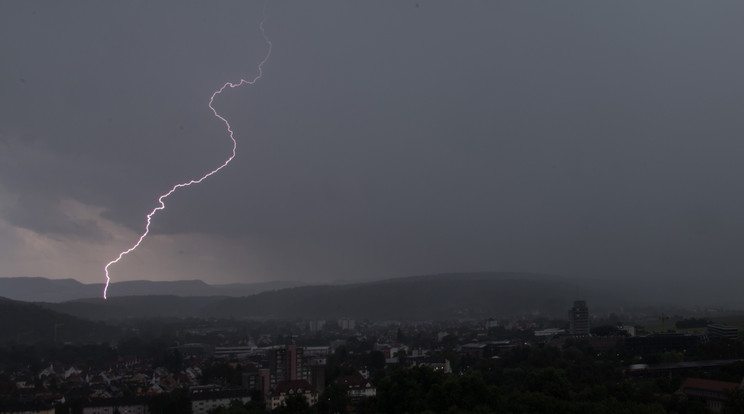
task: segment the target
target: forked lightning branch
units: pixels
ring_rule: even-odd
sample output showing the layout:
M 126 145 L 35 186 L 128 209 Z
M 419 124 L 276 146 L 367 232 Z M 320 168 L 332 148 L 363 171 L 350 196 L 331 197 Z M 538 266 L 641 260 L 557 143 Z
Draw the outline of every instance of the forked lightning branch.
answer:
M 208 106 L 216 118 L 224 122 L 233 145 L 231 155 L 219 166 L 197 179 L 192 180 L 174 185 L 169 191 L 161 195 L 158 199 L 158 204 L 146 217 L 146 223 L 145 230 L 136 242 L 129 248 L 123 251 L 113 260 L 106 264 L 105 269 L 106 282 L 102 297 L 106 300 L 109 284 L 111 280 L 109 272 L 109 268 L 114 264 L 118 263 L 125 256 L 133 251 L 139 246 L 149 233 L 152 219 L 157 212 L 165 209 L 165 200 L 178 189 L 202 182 L 207 178 L 218 172 L 228 165 L 234 158 L 236 154 L 237 142 L 234 137 L 234 133 L 228 120 L 217 112 L 213 105 L 215 98 L 219 95 L 227 88 L 235 88 L 245 85 L 254 85 L 262 76 L 263 66 L 270 57 L 272 49 L 272 43 L 266 35 L 264 29 L 264 24 L 266 20 L 265 7 L 264 5 L 262 20 L 259 26 L 263 38 L 267 45 L 267 52 L 265 56 L 258 65 L 258 74 L 251 80 L 241 79 L 237 83 L 227 82 L 214 92 L 210 97 Z

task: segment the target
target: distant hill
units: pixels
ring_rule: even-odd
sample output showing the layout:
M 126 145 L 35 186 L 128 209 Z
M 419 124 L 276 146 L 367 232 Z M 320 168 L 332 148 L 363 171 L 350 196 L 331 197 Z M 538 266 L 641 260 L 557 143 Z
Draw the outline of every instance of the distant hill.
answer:
M 356 319 L 385 320 L 465 319 L 494 317 L 514 317 L 528 314 L 564 318 L 574 300 L 586 300 L 591 312 L 616 312 L 635 307 L 706 306 L 713 304 L 741 304 L 737 290 L 731 290 L 727 296 L 711 289 L 718 285 L 701 286 L 689 283 L 677 282 L 585 279 L 527 273 L 482 272 L 423 275 L 356 284 L 300 286 L 281 289 L 271 284 L 217 286 L 198 281 L 170 282 L 123 282 L 112 285 L 110 298 L 105 301 L 98 297 L 42 305 L 48 309 L 92 320 L 105 320 L 135 317 L 199 317 L 271 319 L 276 318 L 334 319 L 346 317 Z M 127 293 L 132 296 L 119 296 Z
M 585 286 L 570 279 L 553 276 L 522 273 L 462 273 L 420 276 L 346 285 L 304 286 L 264 292 L 244 297 L 182 297 L 160 295 L 113 297 L 105 301 L 97 298 L 42 305 L 50 309 L 89 319 L 102 320 L 136 317 L 153 317 L 284 318 L 306 318 L 333 319 L 343 317 L 358 319 L 387 320 L 465 319 L 495 316 L 503 317 L 530 313 L 563 317 L 575 299 L 587 299 L 595 311 L 602 305 L 613 303 L 613 293 Z
M 49 302 L 58 302 L 80 298 L 100 296 L 104 285 L 87 285 L 73 279 L 50 279 L 38 277 L 14 277 L 12 278 L 0 278 L 0 295 L 7 298 L 15 300 L 32 302 L 36 301 Z
M 534 313 L 564 315 L 575 299 L 583 299 L 590 295 L 606 303 L 612 298 L 611 293 L 580 285 L 568 279 L 552 276 L 522 273 L 463 273 L 419 276 L 340 286 L 308 286 L 263 293 L 245 298 L 228 298 L 209 305 L 202 311 L 207 316 L 263 317 L 284 318 L 300 316 L 318 318 L 348 317 L 357 319 L 406 320 L 476 318 Z
M 608 280 L 600 278 L 579 278 L 529 273 L 481 272 L 477 273 L 454 273 L 414 276 L 366 283 L 330 286 L 307 286 L 268 292 L 244 298 L 227 298 L 209 305 L 202 310 L 203 315 L 219 317 L 264 317 L 287 318 L 297 317 L 318 318 L 348 317 L 358 319 L 393 320 L 450 319 L 520 316 L 528 314 L 567 318 L 567 312 L 575 300 L 586 300 L 591 312 L 616 312 L 637 307 L 670 308 L 718 306 L 741 310 L 742 302 L 738 290 L 713 283 L 697 283 L 693 281 L 635 280 Z
M 16 301 L 0 297 L 0 344 L 22 344 L 80 342 L 96 342 L 110 339 L 117 333 L 119 329 L 104 324 L 81 319 L 70 315 L 54 311 L 35 304 Z
M 108 297 L 157 295 L 192 296 L 247 296 L 269 290 L 274 290 L 303 285 L 302 282 L 283 281 L 258 283 L 238 283 L 219 285 L 211 285 L 199 280 L 189 280 L 185 281 L 126 281 L 113 283 L 109 286 Z M 102 296 L 104 284 L 84 284 L 73 279 L 50 279 L 38 277 L 14 277 L 12 278 L 0 278 L 0 295 L 15 300 L 34 302 L 47 302 L 56 303 L 79 299 L 98 298 Z
M 225 296 L 191 297 L 184 297 L 168 295 L 148 295 L 140 296 L 111 297 L 105 300 L 101 298 L 87 299 L 82 299 L 60 303 L 38 303 L 42 307 L 58 312 L 90 320 L 101 321 L 134 318 L 170 318 L 201 317 L 205 316 L 203 309 L 226 298 Z

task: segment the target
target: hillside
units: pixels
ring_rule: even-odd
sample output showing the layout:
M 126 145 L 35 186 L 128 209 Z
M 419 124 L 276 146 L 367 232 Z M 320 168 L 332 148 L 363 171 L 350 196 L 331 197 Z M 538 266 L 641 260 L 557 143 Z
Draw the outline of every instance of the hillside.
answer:
M 97 298 L 42 304 L 49 309 L 92 320 L 103 320 L 144 317 L 290 318 L 306 318 L 331 319 L 345 317 L 357 319 L 390 320 L 461 319 L 520 316 L 528 314 L 565 318 L 567 310 L 575 299 L 586 300 L 593 312 L 618 312 L 624 308 L 641 307 L 706 307 L 712 305 L 740 309 L 738 292 L 721 293 L 710 288 L 706 290 L 688 283 L 662 284 L 642 281 L 585 279 L 526 273 L 487 273 L 483 272 L 425 275 L 354 284 L 302 286 L 268 291 L 236 297 L 240 292 L 249 292 L 249 286 L 235 286 L 227 296 L 224 291 L 200 281 L 170 282 L 124 282 L 115 286 L 119 293 L 138 292 L 141 287 L 149 287 L 145 295 L 120 296 L 112 295 L 107 301 Z M 166 290 L 188 293 L 155 294 Z M 189 296 L 200 293 L 204 296 Z
M 127 281 L 110 283 L 108 294 L 108 298 L 131 296 L 162 295 L 170 295 L 187 297 L 192 296 L 247 296 L 270 290 L 280 289 L 302 285 L 302 282 L 285 281 L 254 283 L 237 283 L 218 285 L 208 284 L 200 280 L 172 281 L 146 281 Z M 84 284 L 73 279 L 50 279 L 38 277 L 13 277 L 11 278 L 0 278 L 0 295 L 10 299 L 31 302 L 43 302 L 56 303 L 80 299 L 97 298 L 102 297 L 104 283 L 90 284 Z
M 68 314 L 53 311 L 37 304 L 15 301 L 0 297 L 0 344 L 62 343 L 69 342 L 96 342 L 109 339 L 117 332 L 116 328 L 101 323 L 97 323 L 75 317 Z
M 406 320 L 467 318 L 479 318 L 497 315 L 516 315 L 535 312 L 563 316 L 574 299 L 592 296 L 606 303 L 612 295 L 580 286 L 567 279 L 541 275 L 509 273 L 471 273 L 421 276 L 342 286 L 323 286 L 301 287 L 270 292 L 244 298 L 228 298 L 207 307 L 203 311 L 205 315 L 220 317 L 228 316 L 285 318 L 301 316 L 312 318 L 325 318 L 348 317 L 357 319 Z
M 220 302 L 226 298 L 222 296 L 192 297 L 184 297 L 168 295 L 147 295 L 141 296 L 112 297 L 105 300 L 101 298 L 76 300 L 60 303 L 39 303 L 39 305 L 51 310 L 85 319 L 97 321 L 116 320 L 132 318 L 171 318 L 200 317 L 205 316 L 203 310 L 212 304 Z
M 171 295 L 159 295 L 112 297 L 105 301 L 101 299 L 84 299 L 55 304 L 49 303 L 42 305 L 56 311 L 94 320 L 103 320 L 143 317 L 289 318 L 307 318 L 330 319 L 342 317 L 377 320 L 409 320 L 479 318 L 494 316 L 510 316 L 534 313 L 563 317 L 574 299 L 587 299 L 594 309 L 615 303 L 613 295 L 595 287 L 589 287 L 567 278 L 521 273 L 465 273 L 418 276 L 365 283 L 330 286 L 304 286 L 264 292 L 244 297 L 179 297 Z

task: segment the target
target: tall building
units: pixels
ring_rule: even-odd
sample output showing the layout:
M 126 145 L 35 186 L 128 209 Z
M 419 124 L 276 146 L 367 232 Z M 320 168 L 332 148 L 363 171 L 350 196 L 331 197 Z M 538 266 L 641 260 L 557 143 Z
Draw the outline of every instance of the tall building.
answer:
M 325 326 L 326 322 L 325 320 L 310 320 L 308 323 L 308 328 L 311 332 L 315 332 L 323 330 Z
M 589 318 L 588 309 L 586 305 L 586 301 L 580 300 L 582 301 L 574 301 L 573 307 L 568 312 L 570 327 L 570 334 L 575 335 L 589 335 Z
M 277 347 L 270 350 L 268 355 L 269 359 L 269 367 L 273 375 L 272 382 L 272 386 L 281 381 L 290 381 L 298 379 L 298 373 L 303 373 L 303 348 L 298 348 L 294 343 L 281 348 Z
M 338 321 L 339 327 L 343 330 L 354 330 L 355 328 L 355 320 L 353 319 L 343 318 L 345 319 L 339 319 Z

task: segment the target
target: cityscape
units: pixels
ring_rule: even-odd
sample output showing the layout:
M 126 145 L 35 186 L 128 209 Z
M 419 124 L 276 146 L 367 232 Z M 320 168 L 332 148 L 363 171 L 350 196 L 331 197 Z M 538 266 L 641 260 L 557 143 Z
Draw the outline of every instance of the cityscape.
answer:
M 533 312 L 508 318 L 454 318 L 442 320 L 401 320 L 313 319 L 299 315 L 288 319 L 246 318 L 155 317 L 92 321 L 57 313 L 46 304 L 5 300 L 2 304 L 4 340 L 0 348 L 0 413 L 265 413 L 356 413 L 619 412 L 677 413 L 690 412 L 739 412 L 744 406 L 744 344 L 741 328 L 744 323 L 744 312 L 728 309 L 677 309 L 668 314 L 649 307 L 615 312 L 593 312 L 591 301 L 582 299 L 564 302 L 564 315 Z M 45 319 L 47 334 L 39 336 L 29 331 L 29 324 L 40 325 Z M 15 326 L 8 318 L 21 320 Z
M 98 1 L 0 0 L 0 414 L 570 414 L 643 414 L 744 413 L 744 190 L 744 75 L 744 2 L 659 1 L 585 2 L 401 0 L 380 2 L 320 1 Z

